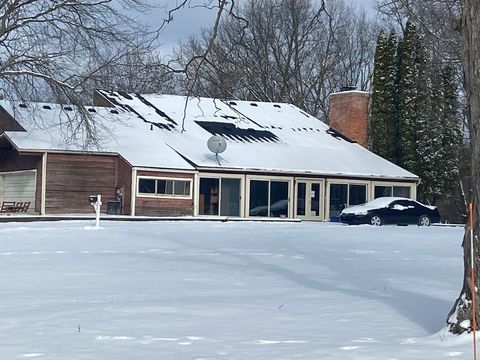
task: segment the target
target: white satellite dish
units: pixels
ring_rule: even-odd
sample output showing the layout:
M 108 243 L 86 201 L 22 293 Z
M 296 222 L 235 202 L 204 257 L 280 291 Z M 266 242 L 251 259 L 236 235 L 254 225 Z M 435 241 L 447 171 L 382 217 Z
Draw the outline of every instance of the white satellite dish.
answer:
M 215 136 L 210 137 L 207 142 L 207 146 L 210 151 L 216 155 L 225 151 L 227 147 L 227 143 L 225 139 L 222 137 L 217 135 L 213 135 Z

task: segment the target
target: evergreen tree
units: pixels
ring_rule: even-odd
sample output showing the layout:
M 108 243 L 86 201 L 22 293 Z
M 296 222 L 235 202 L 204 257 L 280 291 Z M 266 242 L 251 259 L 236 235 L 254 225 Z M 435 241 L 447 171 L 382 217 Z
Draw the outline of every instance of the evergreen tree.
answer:
M 458 182 L 459 172 L 459 162 L 460 150 L 462 143 L 462 135 L 460 127 L 460 120 L 458 94 L 454 71 L 450 64 L 443 67 L 441 74 L 442 84 L 443 106 L 440 126 L 442 129 L 441 134 L 440 159 L 438 163 L 439 169 L 443 172 L 438 176 L 443 179 L 441 193 L 447 196 L 452 194 Z
M 415 83 L 416 96 L 414 100 L 414 112 L 412 122 L 415 142 L 413 147 L 414 151 L 412 155 L 414 162 L 409 169 L 421 177 L 422 181 L 418 189 L 421 201 L 432 202 L 435 191 L 437 158 L 438 144 L 438 136 L 437 131 L 439 128 L 433 120 L 435 120 L 434 113 L 432 110 L 433 82 L 427 67 L 428 61 L 423 39 L 419 34 L 415 34 L 414 40 L 416 76 L 416 85 Z
M 375 56 L 375 62 L 373 82 L 372 100 L 370 118 L 370 141 L 372 151 L 385 158 L 393 162 L 397 162 L 396 147 L 396 106 L 395 102 L 396 84 L 396 56 L 398 40 L 394 32 L 392 32 L 387 40 L 385 33 L 381 31 L 378 38 Z
M 418 189 L 419 200 L 432 203 L 439 199 L 448 197 L 453 193 L 458 177 L 458 164 L 461 138 L 457 92 L 452 68 L 443 66 L 440 60 L 432 61 L 426 51 L 422 34 L 418 33 L 415 24 L 408 21 L 402 38 L 399 42 L 393 32 L 387 39 L 383 30 L 379 35 L 376 48 L 372 98 L 370 114 L 370 142 L 372 151 L 418 175 L 422 181 Z
M 431 85 L 431 97 L 429 111 L 429 135 L 433 141 L 431 150 L 430 148 L 431 153 L 429 155 L 432 165 L 431 170 L 431 178 L 428 182 L 427 197 L 430 202 L 434 203 L 436 199 L 442 196 L 444 182 L 442 160 L 442 141 L 444 129 L 442 125 L 442 115 L 444 111 L 444 90 L 442 78 L 441 63 L 438 61 L 434 61 L 429 65 L 430 69 L 429 73 Z
M 387 65 L 386 72 L 386 82 L 385 113 L 387 116 L 387 122 L 388 150 L 389 148 L 387 159 L 397 164 L 399 155 L 398 146 L 398 103 L 396 94 L 398 86 L 397 61 L 397 49 L 399 45 L 398 39 L 394 31 L 392 31 L 387 42 L 386 53 L 386 61 Z
M 406 26 L 401 48 L 399 48 L 398 89 L 398 100 L 399 112 L 398 110 L 399 121 L 398 125 L 399 131 L 399 136 L 398 140 L 399 148 L 399 159 L 398 164 L 410 171 L 415 172 L 417 159 L 416 154 L 416 146 L 417 142 L 416 133 L 416 120 L 417 110 L 416 101 L 418 94 L 418 69 L 416 65 L 416 52 L 417 40 L 416 27 L 412 22 L 408 22 Z
M 374 61 L 373 87 L 372 92 L 369 127 L 370 143 L 371 150 L 380 156 L 387 158 L 388 154 L 387 152 L 388 148 L 387 143 L 388 138 L 387 133 L 387 121 L 386 116 L 390 115 L 385 113 L 385 98 L 389 95 L 385 86 L 386 80 L 386 53 L 387 39 L 383 30 L 381 30 L 377 40 Z

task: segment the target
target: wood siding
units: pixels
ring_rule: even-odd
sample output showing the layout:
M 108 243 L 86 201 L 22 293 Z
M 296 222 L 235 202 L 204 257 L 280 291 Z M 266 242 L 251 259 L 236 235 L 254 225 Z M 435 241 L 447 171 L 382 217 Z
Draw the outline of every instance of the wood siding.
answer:
M 121 191 L 122 197 L 122 210 L 123 214 L 127 215 L 131 215 L 131 190 L 132 172 L 132 168 L 122 157 L 118 157 L 117 160 L 117 182 L 116 180 L 117 188 Z
M 155 172 L 156 171 L 137 171 L 137 178 L 144 176 L 167 178 L 183 178 L 192 180 L 192 185 L 191 189 L 192 195 L 192 199 L 175 199 L 177 198 L 147 197 L 137 196 L 135 200 L 135 214 L 139 216 L 193 216 L 194 210 L 194 200 L 195 196 L 194 191 L 194 175 L 187 173 Z
M 63 154 L 57 153 L 49 153 L 47 160 L 46 213 L 54 214 L 63 213 L 91 213 L 94 211 L 88 200 L 89 195 L 101 194 L 103 204 L 100 211 L 107 212 L 107 201 L 115 199 L 116 193 L 116 175 L 117 155 L 111 155 Z
M 1 105 L 0 107 L 0 134 L 6 131 L 23 131 L 24 133 L 25 129 L 5 110 Z

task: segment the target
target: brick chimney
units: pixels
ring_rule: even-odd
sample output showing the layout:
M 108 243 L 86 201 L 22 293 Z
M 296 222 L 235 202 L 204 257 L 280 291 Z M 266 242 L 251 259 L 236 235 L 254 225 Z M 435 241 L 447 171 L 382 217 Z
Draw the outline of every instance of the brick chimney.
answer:
M 329 97 L 329 112 L 328 117 L 330 126 L 337 131 L 366 148 L 368 148 L 368 112 L 369 92 L 358 91 L 353 87 L 342 87 L 340 92 L 332 93 Z

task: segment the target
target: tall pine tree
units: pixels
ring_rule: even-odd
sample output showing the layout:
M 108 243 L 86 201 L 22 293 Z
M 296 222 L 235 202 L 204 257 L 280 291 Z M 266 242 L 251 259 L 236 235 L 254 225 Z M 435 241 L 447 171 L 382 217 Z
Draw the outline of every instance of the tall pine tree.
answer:
M 453 68 L 449 65 L 445 65 L 441 71 L 443 103 L 440 126 L 442 129 L 440 142 L 441 142 L 438 166 L 440 170 L 439 176 L 442 180 L 441 194 L 451 195 L 458 183 L 459 175 L 459 164 L 460 150 L 462 143 L 461 123 L 459 119 L 461 115 L 459 111 L 458 91 Z
M 374 152 L 414 173 L 423 179 L 418 189 L 419 200 L 432 203 L 441 198 L 446 198 L 452 194 L 457 183 L 459 151 L 461 138 L 457 92 L 452 68 L 444 66 L 440 60 L 432 61 L 429 56 L 424 45 L 423 38 L 417 31 L 415 24 L 408 21 L 402 39 L 398 40 L 393 32 L 387 40 L 384 31 L 379 35 L 376 51 L 370 119 L 370 140 L 371 148 Z
M 396 138 L 396 109 L 395 98 L 396 76 L 396 65 L 397 37 L 393 31 L 387 40 L 385 34 L 382 30 L 378 37 L 375 56 L 375 64 L 373 80 L 372 100 L 370 118 L 371 150 L 389 160 L 395 162 L 397 161 L 397 156 L 396 147 L 394 143 Z
M 416 102 L 418 94 L 418 69 L 416 63 L 417 59 L 416 54 L 417 37 L 415 24 L 408 22 L 406 26 L 401 48 L 399 48 L 398 89 L 398 100 L 399 136 L 398 140 L 399 148 L 399 165 L 413 172 L 415 171 L 417 159 L 416 152 L 417 137 L 416 130 L 416 111 L 417 109 Z

